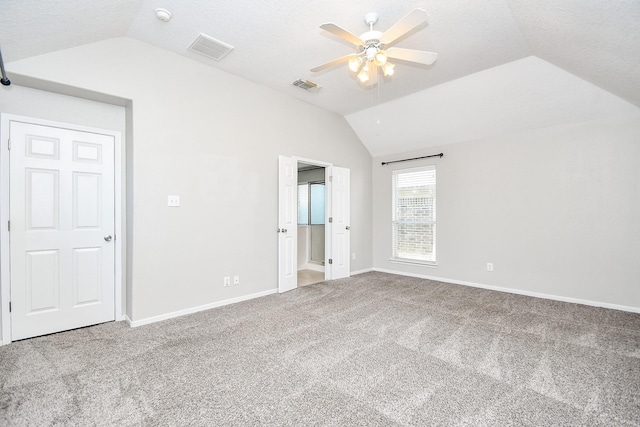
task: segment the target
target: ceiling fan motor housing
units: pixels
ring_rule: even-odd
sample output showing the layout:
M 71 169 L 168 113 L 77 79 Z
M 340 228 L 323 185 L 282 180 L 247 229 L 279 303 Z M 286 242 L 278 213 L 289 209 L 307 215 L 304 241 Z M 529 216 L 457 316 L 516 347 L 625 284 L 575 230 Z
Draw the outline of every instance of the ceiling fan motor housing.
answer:
M 362 34 L 360 37 L 361 40 L 365 41 L 365 44 L 369 44 L 371 42 L 375 42 L 380 43 L 380 38 L 381 38 L 383 34 L 381 31 L 372 30 Z
M 370 60 L 372 60 L 377 52 L 380 51 L 382 43 L 381 44 L 380 38 L 383 34 L 382 32 L 378 31 L 371 30 L 361 35 L 360 38 L 365 42 L 361 47 L 361 52 Z

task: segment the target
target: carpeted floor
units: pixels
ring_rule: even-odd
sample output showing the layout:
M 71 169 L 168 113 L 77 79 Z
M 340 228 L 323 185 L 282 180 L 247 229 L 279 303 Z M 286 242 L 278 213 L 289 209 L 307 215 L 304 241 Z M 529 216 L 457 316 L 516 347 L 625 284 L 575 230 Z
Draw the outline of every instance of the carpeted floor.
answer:
M 0 346 L 0 426 L 94 425 L 129 426 L 325 425 L 329 426 L 522 425 L 640 425 L 640 315 L 380 273 L 366 273 L 352 278 L 306 286 L 295 290 L 133 329 L 120 321 Z

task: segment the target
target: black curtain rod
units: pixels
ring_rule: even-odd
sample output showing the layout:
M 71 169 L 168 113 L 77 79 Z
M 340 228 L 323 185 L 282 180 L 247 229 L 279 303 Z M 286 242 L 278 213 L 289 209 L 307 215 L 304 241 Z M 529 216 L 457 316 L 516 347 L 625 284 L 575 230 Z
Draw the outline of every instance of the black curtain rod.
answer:
M 439 154 L 423 156 L 419 157 L 405 159 L 392 161 L 386 162 L 382 162 L 381 165 L 385 165 L 395 163 L 408 161 L 421 159 L 434 157 L 438 157 L 442 158 L 443 157 L 443 153 L 439 153 Z
M 0 82 L 2 85 L 9 86 L 11 83 L 6 74 L 3 61 L 2 58 L 1 49 L 0 52 L 0 67 L 1 77 Z

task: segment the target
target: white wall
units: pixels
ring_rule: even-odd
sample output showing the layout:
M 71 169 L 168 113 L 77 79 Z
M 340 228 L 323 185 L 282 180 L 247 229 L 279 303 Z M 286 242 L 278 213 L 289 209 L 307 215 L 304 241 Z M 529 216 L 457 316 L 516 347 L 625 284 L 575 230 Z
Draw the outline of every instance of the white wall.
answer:
M 298 239 L 297 244 L 297 271 L 305 268 L 309 261 L 309 245 L 310 227 L 307 225 L 297 225 L 297 235 Z
M 133 224 L 129 229 L 132 239 L 128 315 L 134 322 L 215 302 L 272 290 L 277 287 L 277 155 L 297 156 L 328 162 L 351 169 L 352 217 L 352 248 L 359 256 L 352 264 L 353 271 L 371 267 L 371 158 L 344 118 L 216 69 L 128 38 L 121 37 L 6 64 L 10 72 L 104 93 L 132 100 L 132 144 L 128 148 L 132 168 Z M 240 286 L 223 287 L 223 276 L 240 275 Z M 166 207 L 168 194 L 181 195 L 181 208 Z
M 125 108 L 121 106 L 108 104 L 80 98 L 22 86 L 15 84 L 8 86 L 0 86 L 0 112 L 74 124 L 117 131 L 122 133 L 123 139 L 125 136 Z
M 123 145 L 126 139 L 125 124 L 125 107 L 103 103 L 26 87 L 15 84 L 8 86 L 0 86 L 0 112 L 10 114 L 43 119 L 121 132 Z M 123 288 L 123 305 L 126 304 L 125 290 Z M 126 202 L 123 198 L 121 206 L 126 207 Z M 127 226 L 123 217 L 123 229 Z M 123 152 L 123 168 L 125 159 Z M 124 287 L 125 282 L 124 277 L 122 281 Z M 3 134 L 0 138 L 5 138 Z
M 374 268 L 459 281 L 625 307 L 640 310 L 640 113 L 617 118 L 554 127 L 431 148 L 425 151 L 373 158 L 373 188 Z M 413 167 L 428 164 L 437 165 L 437 267 L 423 267 L 390 262 L 391 248 L 391 170 L 400 168 Z M 381 161 L 439 153 L 443 151 L 445 157 L 381 166 Z M 494 263 L 494 273 L 486 270 L 486 262 Z

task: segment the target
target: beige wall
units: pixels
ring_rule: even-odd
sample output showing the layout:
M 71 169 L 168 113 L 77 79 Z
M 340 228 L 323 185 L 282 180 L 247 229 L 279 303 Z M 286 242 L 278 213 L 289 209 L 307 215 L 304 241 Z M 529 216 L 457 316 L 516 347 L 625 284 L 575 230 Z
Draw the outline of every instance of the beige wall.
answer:
M 277 175 L 278 155 L 298 156 L 331 163 L 351 169 L 352 217 L 352 249 L 359 256 L 352 264 L 352 271 L 371 267 L 371 158 L 344 118 L 208 66 L 127 38 L 108 40 L 8 64 L 10 72 L 121 97 L 132 101 L 131 118 L 132 140 L 126 151 L 131 163 L 132 224 L 129 230 L 131 236 L 128 315 L 134 322 L 229 299 L 271 290 L 277 288 Z M 240 286 L 223 287 L 223 276 L 240 275 Z M 167 208 L 168 194 L 181 195 L 181 208 Z
M 373 159 L 374 268 L 535 293 L 640 309 L 640 114 L 611 119 L 560 126 L 431 148 L 427 150 Z M 437 165 L 437 267 L 416 266 L 390 262 L 391 248 L 391 170 L 399 168 L 414 167 L 428 164 Z M 432 154 L 443 152 L 445 157 L 381 166 L 381 161 Z M 486 262 L 494 263 L 494 272 L 487 272 Z

